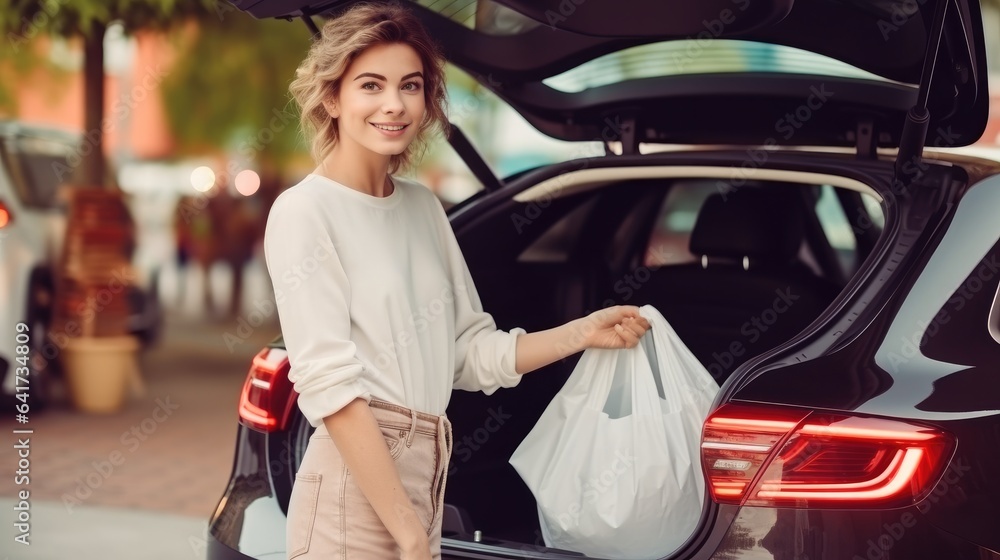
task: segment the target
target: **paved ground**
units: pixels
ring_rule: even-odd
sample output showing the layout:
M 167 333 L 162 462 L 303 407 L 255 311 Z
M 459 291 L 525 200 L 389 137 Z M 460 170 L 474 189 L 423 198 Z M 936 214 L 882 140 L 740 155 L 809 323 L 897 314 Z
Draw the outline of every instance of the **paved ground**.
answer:
M 12 429 L 21 428 L 8 413 L 0 416 L 0 464 L 7 475 L 0 477 L 0 559 L 157 559 L 203 558 L 205 524 L 222 493 L 232 465 L 238 396 L 252 355 L 278 332 L 276 315 L 251 331 L 244 342 L 227 347 L 224 334 L 236 334 L 237 320 L 206 318 L 199 302 L 200 280 L 196 273 L 189 276 L 187 303 L 181 305 L 175 301 L 177 274 L 166 270 L 161 287 L 165 304 L 170 310 L 163 339 L 140 357 L 146 394 L 132 396 L 125 410 L 109 416 L 84 415 L 72 409 L 58 384 L 55 405 L 30 417 L 30 494 L 31 546 L 14 544 L 15 496 L 24 486 L 16 486 L 13 474 L 17 464 Z M 249 265 L 243 316 L 270 293 L 260 262 Z M 211 277 L 218 296 L 226 297 L 226 271 L 215 270 Z

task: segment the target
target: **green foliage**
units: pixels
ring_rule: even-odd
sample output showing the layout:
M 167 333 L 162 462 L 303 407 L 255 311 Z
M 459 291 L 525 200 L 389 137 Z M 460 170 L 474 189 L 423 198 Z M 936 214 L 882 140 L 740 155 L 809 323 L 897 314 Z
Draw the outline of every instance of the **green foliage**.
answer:
M 9 0 L 5 6 L 0 6 L 0 29 L 12 44 L 21 44 L 14 41 L 28 41 L 40 34 L 56 35 L 65 37 L 88 36 L 95 31 L 102 31 L 110 23 L 116 21 L 121 23 L 127 33 L 140 29 L 165 29 L 189 16 L 216 15 L 221 9 L 215 0 Z
M 0 52 L 0 110 L 16 113 L 16 98 L 9 85 L 45 65 L 48 72 L 56 70 L 35 49 L 35 39 L 45 36 L 55 36 L 68 38 L 91 37 L 96 33 L 102 35 L 111 22 L 119 22 L 127 34 L 142 29 L 167 29 L 191 17 L 213 18 L 221 19 L 232 6 L 219 0 L 9 0 L 0 5 L 0 32 L 4 45 Z M 101 121 L 101 115 L 90 115 L 92 121 Z
M 287 90 L 296 68 L 307 52 L 310 42 L 310 32 L 302 22 L 277 20 L 258 20 L 233 9 L 221 17 L 201 20 L 197 37 L 183 49 L 162 85 L 167 115 L 181 152 L 198 153 L 210 148 L 224 148 L 236 151 L 246 157 L 279 165 L 292 155 L 308 151 L 299 135 L 298 114 Z
M 193 41 L 182 41 L 182 33 L 174 35 L 180 54 L 162 84 L 169 123 L 178 141 L 181 154 L 200 154 L 222 148 L 237 150 L 246 156 L 277 163 L 296 153 L 307 151 L 299 136 L 296 114 L 286 90 L 309 45 L 309 31 L 302 23 L 273 20 L 257 20 L 241 12 L 224 0 L 10 0 L 0 5 L 0 31 L 8 48 L 0 49 L 0 69 L 4 75 L 24 76 L 46 60 L 32 49 L 34 39 L 41 36 L 84 37 L 104 30 L 112 21 L 121 23 L 126 33 L 149 29 L 169 31 L 190 18 L 197 18 L 198 32 Z M 13 109 L 14 97 L 9 89 L 0 85 L 0 109 Z
M 46 66 L 52 66 L 47 59 L 41 56 L 32 48 L 0 48 L 0 114 L 7 113 L 14 114 L 17 110 L 17 99 L 9 85 L 17 82 L 23 76 L 27 76 L 39 67 Z

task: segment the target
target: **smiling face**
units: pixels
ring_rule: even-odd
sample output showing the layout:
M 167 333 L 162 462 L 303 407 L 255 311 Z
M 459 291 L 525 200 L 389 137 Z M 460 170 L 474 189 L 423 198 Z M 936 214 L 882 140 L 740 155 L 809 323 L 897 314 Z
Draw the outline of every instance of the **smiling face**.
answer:
M 355 153 L 366 151 L 385 156 L 401 154 L 415 138 L 425 113 L 425 94 L 422 62 L 416 51 L 407 44 L 393 43 L 372 46 L 360 54 L 350 65 L 344 75 L 338 96 L 323 103 L 328 113 L 337 120 L 340 148 Z

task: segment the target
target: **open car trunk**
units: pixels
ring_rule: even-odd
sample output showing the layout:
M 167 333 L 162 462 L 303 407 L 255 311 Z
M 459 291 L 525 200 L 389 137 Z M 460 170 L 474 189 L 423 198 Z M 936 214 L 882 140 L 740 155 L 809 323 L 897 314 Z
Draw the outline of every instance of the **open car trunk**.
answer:
M 900 15 L 900 3 L 865 0 L 717 0 L 694 2 L 683 0 L 630 0 L 587 2 L 560 0 L 414 0 L 412 9 L 442 46 L 449 61 L 466 70 L 544 133 L 565 140 L 619 139 L 633 153 L 641 142 L 740 144 L 762 142 L 771 136 L 776 144 L 891 147 L 923 142 L 926 131 L 945 135 L 949 146 L 964 146 L 977 140 L 984 130 L 989 108 L 982 17 L 978 1 L 926 0 Z M 312 17 L 334 16 L 354 1 L 307 0 L 291 3 L 280 0 L 231 0 L 238 8 L 258 17 L 302 18 L 316 28 Z M 811 101 L 811 108 L 825 107 L 806 127 L 797 127 L 793 136 L 777 134 L 773 124 L 787 112 L 792 99 L 805 100 L 825 85 L 826 93 Z M 807 58 L 801 68 L 789 69 L 789 64 L 760 65 L 760 58 L 740 47 L 759 44 Z M 712 60 L 705 69 L 691 63 L 705 53 L 707 44 L 727 41 L 740 43 L 727 60 L 746 58 L 739 65 Z M 917 106 L 923 129 L 904 129 L 909 111 Z M 614 68 L 615 56 L 627 56 L 627 72 Z
M 525 184 L 538 181 L 507 204 L 497 204 L 472 219 L 471 210 L 455 217 L 456 230 L 485 308 L 503 330 L 519 325 L 530 332 L 550 328 L 612 304 L 654 305 L 718 382 L 723 385 L 741 364 L 798 336 L 831 305 L 876 246 L 882 231 L 881 196 L 865 182 L 864 168 L 885 179 L 887 162 L 858 165 L 848 158 L 840 164 L 855 167 L 854 176 L 814 175 L 815 182 L 803 183 L 795 180 L 803 170 L 758 170 L 749 181 L 733 181 L 731 165 L 657 166 L 644 157 L 643 164 L 632 167 L 574 167 L 577 172 L 549 173 L 561 186 L 553 187 L 537 177 L 524 177 Z M 454 425 L 454 447 L 445 497 L 453 515 L 445 519 L 444 537 L 468 541 L 480 530 L 482 543 L 518 549 L 544 547 L 533 496 L 507 461 L 574 369 L 580 352 L 525 376 L 517 387 L 486 394 L 455 391 L 447 412 Z M 741 193 L 759 193 L 769 204 L 727 215 L 724 224 L 713 218 L 706 201 L 723 196 L 729 211 L 741 204 L 733 189 L 738 183 Z M 754 255 L 746 261 L 724 255 L 710 257 L 706 268 L 690 247 L 724 253 L 728 242 Z M 794 249 L 739 245 L 763 226 L 769 241 L 794 239 Z M 795 255 L 784 263 L 767 259 L 766 255 L 781 252 Z M 867 228 L 852 227 L 862 212 L 870 217 Z
M 569 2 L 565 0 L 415 0 L 413 10 L 443 47 L 448 60 L 471 74 L 542 132 L 565 141 L 605 141 L 608 156 L 545 167 L 508 181 L 480 176 L 487 189 L 452 213 L 452 221 L 484 305 L 502 329 L 546 330 L 611 304 L 654 305 L 718 382 L 725 397 L 750 360 L 790 345 L 811 333 L 890 246 L 905 256 L 895 216 L 905 211 L 883 203 L 896 185 L 931 181 L 905 167 L 927 168 L 919 161 L 924 145 L 959 146 L 975 143 L 984 130 L 988 112 L 985 49 L 979 3 L 969 0 L 919 2 L 900 22 L 899 3 L 864 0 L 760 0 Z M 494 544 L 517 550 L 544 551 L 534 498 L 507 461 L 579 361 L 578 353 L 525 376 L 517 387 L 486 394 L 454 392 L 448 412 L 456 432 L 445 497 L 445 548 Z M 662 62 L 704 42 L 733 41 L 734 51 L 751 59 L 756 49 L 780 49 L 807 62 L 795 70 L 730 65 L 696 72 Z M 231 0 L 256 17 L 302 18 L 315 29 L 320 20 L 352 5 L 354 0 Z M 643 143 L 767 146 L 768 150 L 639 156 Z M 804 146 L 854 147 L 857 155 L 785 154 L 773 147 Z M 748 213 L 726 198 L 725 210 L 705 218 L 706 202 L 717 195 L 747 202 Z M 635 73 L 608 74 L 605 62 L 615 56 L 627 57 Z M 893 204 L 931 206 L 918 187 Z M 877 148 L 900 148 L 895 163 L 878 160 Z M 703 522 L 719 508 L 706 499 Z M 489 171 L 481 158 L 469 168 Z

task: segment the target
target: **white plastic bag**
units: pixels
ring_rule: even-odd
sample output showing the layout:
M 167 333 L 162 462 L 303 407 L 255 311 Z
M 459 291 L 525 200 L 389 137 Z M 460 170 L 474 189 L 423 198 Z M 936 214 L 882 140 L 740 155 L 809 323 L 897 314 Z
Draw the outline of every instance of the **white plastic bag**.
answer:
M 651 326 L 634 349 L 585 349 L 571 375 L 509 460 L 536 498 L 543 537 L 547 546 L 581 552 L 589 556 L 622 560 L 661 559 L 681 545 L 695 529 L 701 513 L 704 485 L 699 452 L 702 424 L 720 387 L 692 354 L 660 313 L 649 304 L 639 309 Z

